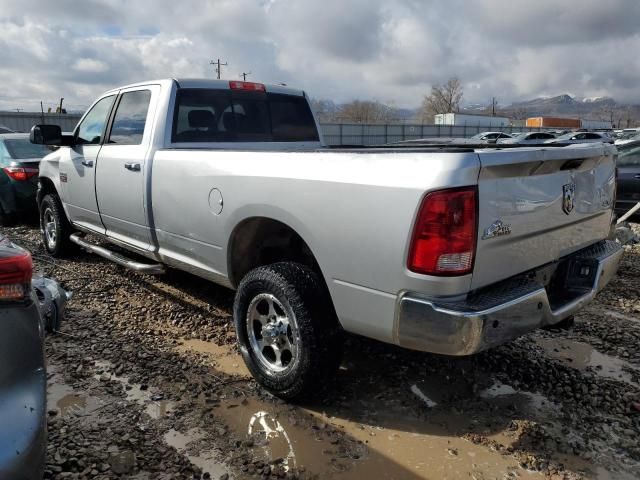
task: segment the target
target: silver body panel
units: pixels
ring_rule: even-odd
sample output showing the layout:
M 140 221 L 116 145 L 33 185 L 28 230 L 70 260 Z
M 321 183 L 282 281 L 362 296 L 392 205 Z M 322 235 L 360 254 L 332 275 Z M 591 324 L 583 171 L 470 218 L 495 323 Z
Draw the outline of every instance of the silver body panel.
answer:
M 228 83 L 198 80 L 162 80 L 124 87 L 110 93 L 157 85 L 153 100 L 155 112 L 144 133 L 149 148 L 103 147 L 115 152 L 96 161 L 97 204 L 107 231 L 82 223 L 75 207 L 69 208 L 65 189 L 59 190 L 71 222 L 86 231 L 98 231 L 108 239 L 159 262 L 183 269 L 231 288 L 239 281 L 229 277 L 229 249 L 233 231 L 247 219 L 263 217 L 284 223 L 300 235 L 312 251 L 327 284 L 341 324 L 346 330 L 385 341 L 399 343 L 394 328 L 399 298 L 409 291 L 435 298 L 464 298 L 469 291 L 550 262 L 608 236 L 611 208 L 593 204 L 594 195 L 608 192 L 608 178 L 613 168 L 613 150 L 599 145 L 577 148 L 496 151 L 434 152 L 404 149 L 331 151 L 323 148 L 323 142 L 275 143 L 170 143 L 176 88 L 228 88 Z M 500 219 L 511 224 L 513 234 L 482 241 L 478 235 L 478 251 L 474 273 L 458 277 L 437 277 L 413 273 L 406 268 L 411 232 L 421 200 L 428 191 L 479 184 L 479 231 Z M 58 168 L 62 169 L 70 148 L 63 147 L 43 160 L 40 173 L 60 186 Z M 579 204 L 570 216 L 561 211 L 562 186 L 572 174 L 576 180 Z M 119 164 L 135 157 L 143 167 L 125 177 Z M 589 157 L 576 172 L 559 170 L 560 162 Z M 301 96 L 305 92 L 269 85 L 266 90 Z M 113 162 L 113 167 L 102 167 L 103 160 Z

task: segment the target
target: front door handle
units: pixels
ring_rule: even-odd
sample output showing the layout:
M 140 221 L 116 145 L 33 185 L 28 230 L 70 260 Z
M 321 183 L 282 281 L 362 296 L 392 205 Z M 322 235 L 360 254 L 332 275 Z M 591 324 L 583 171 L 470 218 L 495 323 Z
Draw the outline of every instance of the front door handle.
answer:
M 129 170 L 132 171 L 140 171 L 141 169 L 141 167 L 139 163 L 134 163 L 130 162 L 124 164 L 124 168 Z
M 634 178 L 636 179 L 640 179 L 640 174 L 636 174 Z
M 81 163 L 83 166 L 88 167 L 93 167 L 94 165 L 94 161 L 92 160 L 82 160 Z

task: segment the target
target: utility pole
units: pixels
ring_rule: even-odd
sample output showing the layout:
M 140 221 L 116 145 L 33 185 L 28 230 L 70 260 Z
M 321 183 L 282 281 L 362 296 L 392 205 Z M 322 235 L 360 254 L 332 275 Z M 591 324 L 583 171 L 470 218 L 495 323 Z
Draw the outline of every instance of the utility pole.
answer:
M 496 113 L 497 101 L 496 97 L 492 97 L 492 103 L 491 108 L 492 112 L 492 116 L 496 116 Z
M 58 109 L 58 113 L 62 114 L 63 113 L 62 110 L 62 106 L 64 98 L 61 98 L 60 101 Z
M 42 124 L 45 124 L 44 111 L 43 107 L 43 103 L 44 102 L 40 101 L 41 111 L 41 120 Z
M 216 61 L 211 60 L 209 64 L 215 66 L 215 68 L 217 75 L 217 79 L 221 79 L 221 67 L 223 66 L 227 66 L 228 64 L 227 62 L 223 63 L 222 64 L 220 59 L 216 59 L 218 60 Z
M 21 108 L 15 108 L 16 112 L 19 113 L 24 109 Z
M 243 81 L 247 81 L 246 80 L 247 75 L 249 75 L 253 72 L 248 71 L 250 72 L 243 72 L 240 74 L 243 78 Z

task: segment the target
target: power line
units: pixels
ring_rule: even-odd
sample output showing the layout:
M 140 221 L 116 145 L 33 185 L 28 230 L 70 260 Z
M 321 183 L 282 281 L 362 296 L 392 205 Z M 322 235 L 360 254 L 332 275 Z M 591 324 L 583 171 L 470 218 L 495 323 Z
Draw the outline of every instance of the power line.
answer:
M 222 63 L 221 64 L 221 60 L 218 57 L 217 61 L 213 61 L 213 60 L 210 61 L 210 65 L 214 65 L 217 76 L 217 80 L 221 78 L 221 67 L 224 66 L 228 66 L 228 62 Z
M 247 72 L 243 72 L 239 75 L 243 77 L 243 81 L 246 81 L 246 77 L 252 73 L 251 71 Z

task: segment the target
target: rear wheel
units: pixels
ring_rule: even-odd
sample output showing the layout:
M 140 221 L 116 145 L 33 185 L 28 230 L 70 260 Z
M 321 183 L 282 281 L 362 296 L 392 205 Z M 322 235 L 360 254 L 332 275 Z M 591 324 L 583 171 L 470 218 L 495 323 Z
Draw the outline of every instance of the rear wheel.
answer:
M 244 361 L 254 377 L 262 386 L 275 395 L 288 400 L 304 397 L 321 389 L 340 364 L 342 336 L 326 290 L 316 274 L 306 266 L 291 262 L 283 262 L 257 268 L 248 273 L 239 285 L 234 304 L 234 319 L 238 342 Z
M 66 217 L 59 198 L 56 194 L 46 194 L 39 205 L 40 223 L 43 243 L 47 252 L 54 256 L 62 256 L 70 250 L 73 245 L 69 239 L 72 232 L 71 227 Z

